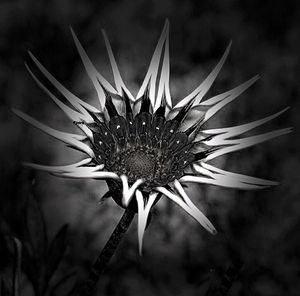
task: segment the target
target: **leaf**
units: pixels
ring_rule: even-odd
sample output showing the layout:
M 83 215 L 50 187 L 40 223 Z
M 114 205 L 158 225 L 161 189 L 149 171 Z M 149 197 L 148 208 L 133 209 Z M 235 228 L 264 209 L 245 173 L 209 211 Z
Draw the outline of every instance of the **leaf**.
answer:
M 48 242 L 46 230 L 45 221 L 42 212 L 38 203 L 34 197 L 30 195 L 27 201 L 26 218 L 26 224 L 29 242 L 32 247 L 33 254 L 38 262 L 36 263 L 40 264 L 46 252 Z
M 68 273 L 68 274 L 60 279 L 51 289 L 49 296 L 64 295 L 71 295 L 70 293 L 72 292 L 75 284 L 74 277 L 76 276 L 76 272 L 73 271 L 73 272 Z M 74 283 L 72 285 L 72 281 L 73 279 Z M 63 293 L 60 292 L 64 291 L 63 292 Z
M 19 284 L 21 271 L 21 267 L 22 249 L 22 245 L 20 241 L 15 237 L 13 237 L 14 247 L 15 251 L 14 258 L 13 277 L 13 294 L 14 296 L 18 296 L 19 294 Z
M 8 287 L 9 285 L 1 276 L 0 279 L 0 295 L 3 296 L 11 296 L 12 294 L 12 293 Z
M 67 233 L 68 225 L 63 225 L 60 229 L 55 236 L 50 245 L 47 253 L 47 257 L 45 259 L 45 267 L 44 282 L 47 283 L 49 282 L 52 276 L 56 270 L 64 254 L 66 247 L 66 235 Z
M 32 260 L 30 253 L 28 249 L 28 245 L 27 244 L 23 244 L 22 255 L 22 268 L 31 283 L 36 289 L 38 288 L 39 276 L 39 271 L 36 265 L 36 262 Z

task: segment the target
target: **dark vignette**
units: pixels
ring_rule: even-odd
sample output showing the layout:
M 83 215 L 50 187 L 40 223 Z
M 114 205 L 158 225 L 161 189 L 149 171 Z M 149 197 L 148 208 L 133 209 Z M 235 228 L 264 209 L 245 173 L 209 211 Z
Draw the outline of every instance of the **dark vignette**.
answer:
M 290 110 L 267 126 L 266 130 L 291 126 L 296 130 L 291 134 L 223 158 L 219 161 L 222 168 L 281 182 L 279 186 L 258 192 L 247 192 L 203 186 L 194 189 L 193 201 L 205 210 L 220 232 L 218 236 L 212 237 L 177 207 L 166 201 L 154 211 L 152 224 L 146 232 L 144 257 L 138 256 L 136 226 L 132 227 L 99 286 L 100 295 L 205 295 L 206 291 L 217 289 L 233 274 L 232 286 L 228 295 L 297 295 L 300 289 L 299 234 L 300 218 L 299 189 L 299 140 L 298 127 L 299 93 L 300 7 L 298 1 L 191 1 L 126 1 L 0 1 L 0 71 L 1 105 L 0 114 L 1 126 L 1 186 L 0 214 L 1 219 L 0 272 L 6 274 L 12 264 L 11 247 L 7 242 L 9 236 L 24 237 L 24 213 L 29 195 L 38 201 L 44 216 L 49 242 L 63 225 L 68 224 L 68 248 L 56 274 L 52 279 L 51 286 L 63 275 L 74 272 L 83 277 L 121 215 L 121 211 L 111 200 L 99 205 L 97 201 L 105 189 L 103 184 L 95 181 L 77 181 L 63 180 L 23 168 L 21 162 L 26 161 L 50 164 L 71 163 L 79 155 L 70 152 L 61 145 L 15 117 L 9 108 L 16 107 L 52 126 L 71 131 L 75 129 L 45 94 L 34 84 L 22 63 L 28 60 L 27 50 L 31 50 L 49 70 L 68 88 L 91 103 L 97 104 L 94 90 L 84 71 L 68 30 L 71 25 L 100 71 L 109 79 L 111 75 L 100 32 L 102 26 L 106 29 L 117 57 L 125 81 L 135 93 L 142 80 L 166 16 L 170 20 L 171 90 L 175 101 L 195 88 L 215 65 L 232 38 L 233 44 L 229 58 L 209 95 L 213 95 L 227 90 L 257 74 L 262 74 L 262 79 L 237 100 L 210 121 L 212 127 L 229 126 L 261 118 L 290 105 Z M 32 295 L 32 287 L 24 275 L 21 280 L 21 295 Z M 63 287 L 56 294 L 62 296 L 67 288 Z

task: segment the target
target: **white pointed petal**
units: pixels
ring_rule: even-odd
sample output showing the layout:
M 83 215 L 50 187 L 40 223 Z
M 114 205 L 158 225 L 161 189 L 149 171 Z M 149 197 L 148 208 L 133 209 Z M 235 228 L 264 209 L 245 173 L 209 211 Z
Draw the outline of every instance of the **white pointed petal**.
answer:
M 97 92 L 100 103 L 101 108 L 101 112 L 104 108 L 105 104 L 105 94 L 102 87 L 104 87 L 110 92 L 114 94 L 118 93 L 117 92 L 111 85 L 96 69 L 90 60 L 74 32 L 72 28 L 71 27 L 71 32 L 76 46 L 80 56 L 82 60 L 87 73 L 92 81 Z
M 225 187 L 230 187 L 231 184 L 234 188 L 238 188 L 238 184 L 243 183 L 245 183 L 249 185 L 270 186 L 278 185 L 278 183 L 273 181 L 257 178 L 245 175 L 239 174 L 234 173 L 222 170 L 206 163 L 202 162 L 199 164 L 194 164 L 193 167 L 195 171 L 201 174 L 209 177 L 223 183 L 225 183 L 228 185 Z
M 83 167 L 77 168 L 79 167 L 63 166 L 52 166 L 40 165 L 32 163 L 24 163 L 24 165 L 32 168 L 35 169 L 52 173 L 90 173 L 96 171 L 102 170 L 104 168 L 104 164 L 92 167 Z
M 175 108 L 182 107 L 188 103 L 192 98 L 196 96 L 195 102 L 193 104 L 194 106 L 199 104 L 204 96 L 210 88 L 220 71 L 223 66 L 223 65 L 226 60 L 230 50 L 232 42 L 230 42 L 225 51 L 222 57 L 219 62 L 208 76 L 194 91 L 179 102 L 175 107 Z
M 155 105 L 155 99 L 156 83 L 160 61 L 160 60 L 162 53 L 163 46 L 167 37 L 168 33 L 169 23 L 170 22 L 166 21 L 162 32 L 155 50 L 151 60 L 149 68 L 143 82 L 141 87 L 137 95 L 136 99 L 138 99 L 143 96 L 149 84 L 150 87 L 149 92 L 150 101 L 151 101 L 153 108 Z
M 205 122 L 226 105 L 232 101 L 236 98 L 248 88 L 256 81 L 259 79 L 259 78 L 258 74 L 252 78 L 244 83 L 233 89 L 229 91 L 216 96 L 208 100 L 204 101 L 200 103 L 200 106 L 213 106 L 206 112 L 203 123 L 204 122 Z
M 49 127 L 42 123 L 34 119 L 21 111 L 14 109 L 12 109 L 15 114 L 31 124 L 49 135 L 70 145 L 75 147 L 80 150 L 88 154 L 89 156 L 94 157 L 94 153 L 92 149 L 87 145 L 80 141 L 86 140 L 86 136 L 79 135 L 62 132 Z
M 92 158 L 88 158 L 74 164 L 69 165 L 57 166 L 53 166 L 41 165 L 27 162 L 23 163 L 25 166 L 30 167 L 34 169 L 50 172 L 69 172 L 73 171 L 77 168 L 81 166 L 85 165 L 91 162 L 92 160 Z
M 254 136 L 244 138 L 240 139 L 235 139 L 231 140 L 225 139 L 226 140 L 220 139 L 212 139 L 208 141 L 203 141 L 204 144 L 211 146 L 228 145 L 232 145 L 232 146 L 221 148 L 210 154 L 206 157 L 206 161 L 210 160 L 217 157 L 225 154 L 243 149 L 274 138 L 286 134 L 290 133 L 292 130 L 291 128 L 284 128 L 286 129 L 281 129 L 266 133 Z
M 192 176 L 186 175 L 180 179 L 180 182 L 187 182 L 198 183 L 209 184 L 223 187 L 241 189 L 245 190 L 256 189 L 262 189 L 267 187 L 269 186 L 264 186 L 249 184 L 244 183 L 240 182 L 239 181 L 232 178 L 231 179 L 225 178 L 220 178 L 216 180 L 216 179 L 202 177 L 196 176 Z
M 208 231 L 214 234 L 218 233 L 217 232 L 215 228 L 211 222 L 209 220 L 195 205 L 188 196 L 184 190 L 182 186 L 178 180 L 174 180 L 174 185 L 176 189 L 185 202 L 195 214 L 196 216 L 197 214 L 198 219 L 197 221 Z
M 219 137 L 217 138 L 227 139 L 236 136 L 238 136 L 259 126 L 264 124 L 269 121 L 277 117 L 289 109 L 289 107 L 288 107 L 270 116 L 245 124 L 231 127 L 214 129 L 207 130 L 203 130 L 200 132 L 207 134 L 213 135 L 217 135 L 216 138 Z
M 107 35 L 104 29 L 101 29 L 102 32 L 106 47 L 111 65 L 113 73 L 115 84 L 117 90 L 120 95 L 122 95 L 122 90 L 124 90 L 128 96 L 133 102 L 134 100 L 134 98 L 130 92 L 127 88 L 123 81 L 118 68 L 110 43 L 107 37 Z
M 146 225 L 147 217 L 145 214 L 144 209 L 144 199 L 142 193 L 138 190 L 136 190 L 136 197 L 138 208 L 138 233 L 139 251 L 140 255 L 142 255 L 142 252 L 143 238 Z
M 97 179 L 117 179 L 119 178 L 118 175 L 112 172 L 85 172 L 79 171 L 81 172 L 72 172 L 58 173 L 54 173 L 54 175 L 56 175 L 60 177 L 73 178 L 78 178 Z
M 122 183 L 123 187 L 123 191 L 122 202 L 126 208 L 131 200 L 131 199 L 139 185 L 141 185 L 144 181 L 143 179 L 139 179 L 129 188 L 128 182 L 128 178 L 124 175 L 120 176 Z
M 169 108 L 172 108 L 172 102 L 170 92 L 169 82 L 170 74 L 170 68 L 169 47 L 169 27 L 167 27 L 165 44 L 164 49 L 164 53 L 161 72 L 159 83 L 157 96 L 154 108 L 154 112 L 155 111 L 160 107 L 163 96 L 165 96 L 166 101 Z
M 203 164 L 206 162 L 202 161 L 201 161 L 199 165 L 196 163 L 193 164 L 192 167 L 196 172 L 201 174 L 205 176 L 207 176 L 211 178 L 215 178 L 215 176 L 216 174 L 209 170 L 205 168 Z
M 79 167 L 74 169 L 73 172 L 76 173 L 91 173 L 95 172 L 100 171 L 104 168 L 104 164 L 99 165 L 87 167 Z
M 95 113 L 99 113 L 100 111 L 96 108 L 88 104 L 77 97 L 68 90 L 59 82 L 55 79 L 53 75 L 49 73 L 45 67 L 37 60 L 33 54 L 29 51 L 28 53 L 33 61 L 39 69 L 52 84 L 52 85 L 56 87 L 59 91 L 70 103 L 72 105 L 79 111 L 83 114 L 88 118 L 92 118 L 91 117 L 85 109 L 85 108 L 90 111 Z
M 86 139 L 86 136 L 79 135 L 75 134 L 67 133 L 59 131 L 47 126 L 28 115 L 19 110 L 15 109 L 12 109 L 14 113 L 18 116 L 31 124 L 37 128 L 40 129 L 46 133 L 60 140 L 64 141 L 68 141 L 69 139 L 73 139 L 81 141 Z
M 137 189 L 135 193 L 138 207 L 138 234 L 139 250 L 139 254 L 142 255 L 143 240 L 144 234 L 146 227 L 147 222 L 149 213 L 158 193 L 151 193 L 148 200 L 148 201 L 145 207 L 145 205 L 143 196 L 140 190 Z
M 240 182 L 248 183 L 249 184 L 260 185 L 271 186 L 278 185 L 278 182 L 276 182 L 259 178 L 257 178 L 245 175 L 229 172 L 215 167 L 209 164 L 202 162 L 200 165 L 196 164 L 194 166 L 195 170 L 201 173 L 204 171 L 200 170 L 201 166 L 207 170 L 217 178 L 232 178 L 239 181 Z
M 178 196 L 172 193 L 165 188 L 163 187 L 158 187 L 154 189 L 160 192 L 172 200 L 180 206 L 206 229 L 213 234 L 216 234 L 216 230 L 213 226 L 205 216 L 196 206 L 192 208 L 187 204 Z M 209 224 L 206 224 L 208 220 Z
M 38 85 L 55 103 L 65 112 L 68 117 L 74 121 L 79 122 L 83 120 L 84 121 L 88 123 L 90 123 L 94 122 L 93 118 L 89 115 L 80 113 L 74 110 L 68 106 L 63 103 L 47 89 L 33 73 L 30 69 L 26 63 L 25 65 L 28 71 L 32 77 Z M 78 125 L 79 128 L 91 139 L 93 139 L 93 135 L 90 129 L 85 125 Z
M 46 88 L 41 82 L 33 73 L 26 63 L 25 64 L 25 65 L 28 71 L 32 77 L 38 85 L 54 102 L 66 113 L 68 117 L 74 121 L 76 121 L 87 120 L 86 115 L 84 115 L 74 110 L 63 103 Z
M 80 125 L 76 125 L 87 135 L 88 138 L 92 140 L 93 143 L 93 132 L 84 124 L 78 124 Z

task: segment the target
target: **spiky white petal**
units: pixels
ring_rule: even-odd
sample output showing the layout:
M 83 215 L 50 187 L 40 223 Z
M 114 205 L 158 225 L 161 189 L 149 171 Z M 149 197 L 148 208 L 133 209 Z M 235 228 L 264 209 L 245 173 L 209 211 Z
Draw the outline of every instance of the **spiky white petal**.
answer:
M 226 92 L 213 97 L 200 103 L 200 106 L 209 106 L 210 108 L 205 114 L 204 118 L 203 123 L 205 122 L 226 105 L 231 102 L 241 94 L 253 84 L 253 83 L 259 79 L 259 75 L 257 75 L 252 78 L 236 87 Z
M 256 189 L 262 189 L 271 186 L 277 185 L 277 182 L 261 179 L 239 174 L 233 173 L 219 169 L 213 166 L 203 162 L 200 162 L 200 164 L 193 164 L 193 167 L 197 173 L 199 173 L 203 176 L 198 176 L 186 175 L 181 178 L 179 182 L 185 182 L 204 183 L 223 187 L 241 189 L 245 190 Z
M 117 94 L 117 92 L 111 85 L 96 69 L 90 60 L 74 32 L 72 28 L 71 27 L 71 32 L 76 46 L 83 63 L 86 70 L 97 92 L 101 108 L 101 111 L 103 111 L 105 104 L 105 94 L 103 90 L 103 87 L 110 92 L 114 94 Z
M 172 106 L 172 102 L 170 92 L 169 80 L 170 76 L 170 68 L 169 47 L 169 28 L 167 28 L 166 38 L 164 48 L 164 52 L 162 66 L 159 83 L 157 95 L 155 103 L 154 110 L 155 112 L 161 105 L 161 104 L 163 97 L 166 101 L 168 107 L 171 108 Z
M 59 91 L 70 103 L 73 106 L 79 111 L 83 114 L 85 115 L 85 119 L 88 123 L 88 120 L 92 120 L 91 116 L 90 115 L 86 110 L 86 109 L 94 113 L 101 113 L 98 109 L 83 101 L 77 97 L 67 89 L 58 81 L 55 78 L 52 74 L 48 72 L 46 68 L 41 64 L 33 54 L 30 51 L 28 52 L 33 61 L 39 69 L 52 84 L 52 85 L 56 87 Z
M 222 186 L 227 187 L 243 189 L 260 189 L 262 185 L 263 186 L 271 186 L 278 185 L 278 183 L 273 181 L 263 179 L 235 173 L 230 172 L 222 170 L 206 163 L 202 162 L 199 164 L 194 164 L 193 166 L 196 171 L 201 174 L 209 177 L 216 180 L 224 185 Z M 249 188 L 247 186 L 253 187 Z
M 41 89 L 58 105 L 68 116 L 68 117 L 74 121 L 77 121 L 86 120 L 85 116 L 82 114 L 74 110 L 60 101 L 60 100 L 49 91 L 33 73 L 28 65 L 25 62 L 25 65 L 28 71 L 34 80 Z
M 227 139 L 237 136 L 238 136 L 255 128 L 266 123 L 271 120 L 277 117 L 289 109 L 289 107 L 286 108 L 274 114 L 252 122 L 245 124 L 231 127 L 223 128 L 211 129 L 207 130 L 203 130 L 200 132 L 209 135 L 217 135 L 213 137 L 216 141 L 220 142 Z
M 114 56 L 110 43 L 107 37 L 107 35 L 104 29 L 101 29 L 102 33 L 105 43 L 111 65 L 113 73 L 116 89 L 120 96 L 121 94 L 122 96 L 122 91 L 124 90 L 128 96 L 132 101 L 134 101 L 134 97 L 133 96 L 127 88 L 123 81 Z
M 157 45 L 151 60 L 148 70 L 141 87 L 137 95 L 136 99 L 138 99 L 143 96 L 147 88 L 149 87 L 149 97 L 153 108 L 155 105 L 156 97 L 155 99 L 156 91 L 156 86 L 159 67 L 162 54 L 163 47 L 167 40 L 169 32 L 169 22 L 167 19 Z M 164 79 L 162 83 L 162 85 L 168 85 L 168 80 L 167 82 L 168 77 L 165 75 Z M 169 63 L 168 66 L 165 62 L 165 73 L 169 72 L 166 68 L 169 67 Z M 168 58 L 168 53 L 165 53 L 165 57 Z
M 140 190 L 137 189 L 135 193 L 138 207 L 138 234 L 139 250 L 139 254 L 142 255 L 143 240 L 144 234 L 146 227 L 147 222 L 149 213 L 154 202 L 158 194 L 159 193 L 153 192 L 155 193 L 150 193 L 149 198 L 147 202 L 145 202 L 144 198 Z
M 185 106 L 192 98 L 196 97 L 195 102 L 194 100 L 193 106 L 195 106 L 199 104 L 204 96 L 210 88 L 220 71 L 223 66 L 223 65 L 226 60 L 230 50 L 232 42 L 230 42 L 225 51 L 222 57 L 219 62 L 208 76 L 194 91 L 179 102 L 176 104 L 175 108 L 177 108 Z
M 26 63 L 25 65 L 28 71 L 32 77 L 38 85 L 55 103 L 65 112 L 68 117 L 74 121 L 79 122 L 83 121 L 92 123 L 93 119 L 89 116 L 88 118 L 86 114 L 85 115 L 74 110 L 68 106 L 63 103 L 47 89 L 33 73 Z M 91 139 L 93 139 L 93 135 L 90 129 L 85 125 L 79 125 L 78 127 Z
M 180 179 L 181 182 L 185 182 L 200 183 L 214 185 L 222 187 L 234 188 L 239 189 L 247 190 L 258 189 L 262 189 L 268 187 L 266 186 L 261 186 L 248 184 L 239 182 L 235 180 L 231 179 L 219 180 L 221 179 L 212 179 L 203 177 L 186 175 Z
M 74 172 L 68 172 L 54 173 L 54 175 L 56 175 L 60 177 L 75 178 L 96 179 L 119 179 L 118 175 L 112 172 L 100 171 L 102 172 L 97 171 L 97 172 L 76 171 Z
M 94 153 L 92 149 L 87 145 L 82 142 L 82 141 L 86 139 L 86 136 L 62 132 L 49 127 L 42 123 L 36 120 L 30 116 L 17 109 L 12 109 L 15 114 L 39 129 L 51 136 L 59 140 L 84 152 L 90 156 L 90 157 L 94 157 Z
M 123 187 L 122 200 L 122 204 L 126 207 L 127 207 L 130 201 L 136 190 L 144 181 L 145 180 L 141 179 L 136 180 L 134 184 L 129 188 L 127 176 L 123 175 L 121 176 L 120 176 L 122 183 Z
M 216 174 L 213 175 L 220 175 L 217 177 L 222 177 L 235 178 L 241 182 L 242 182 L 250 184 L 259 185 L 271 186 L 278 185 L 278 182 L 268 180 L 249 176 L 230 172 L 217 168 L 209 164 L 203 162 L 199 165 L 195 163 L 196 170 L 201 166 L 206 169 Z M 224 176 L 219 176 L 222 175 Z
M 219 156 L 246 148 L 257 144 L 280 136 L 286 134 L 290 133 L 292 130 L 291 128 L 284 128 L 286 129 L 281 129 L 270 132 L 264 133 L 259 135 L 247 137 L 239 139 L 229 139 L 213 138 L 207 141 L 203 141 L 203 143 L 210 146 L 231 145 L 231 146 L 224 147 L 217 150 L 208 155 L 205 159 L 206 161 L 211 160 Z
M 209 220 L 194 204 L 188 196 L 184 190 L 182 186 L 178 180 L 175 180 L 174 182 L 174 186 L 175 188 L 183 199 L 186 204 L 194 211 L 195 215 L 197 215 L 199 220 L 197 220 L 205 229 L 212 233 L 216 233 L 217 232 L 215 228 L 211 222 Z
M 70 171 L 62 172 L 63 173 L 69 173 L 88 174 L 100 171 L 104 168 L 104 164 L 102 164 L 100 165 L 93 166 L 87 167 L 79 167 L 75 168 L 71 171 L 70 169 Z
M 187 129 L 201 120 L 201 124 L 203 124 L 207 121 L 220 110 L 235 99 L 254 83 L 254 82 L 260 78 L 257 74 L 256 76 L 247 81 L 240 85 L 224 93 L 222 93 L 207 100 L 200 102 L 200 104 L 194 105 L 190 112 L 190 113 L 184 123 L 184 127 Z M 189 95 L 187 102 L 189 102 L 193 97 Z
M 216 231 L 214 227 L 208 220 L 200 210 L 195 206 L 191 207 L 182 199 L 177 195 L 171 192 L 164 187 L 156 187 L 155 190 L 162 193 L 163 194 L 172 200 L 176 203 L 181 207 L 197 221 L 203 226 L 210 232 L 213 234 L 216 234 Z M 191 203 L 191 201 L 188 202 Z
M 75 170 L 77 168 L 85 165 L 90 163 L 92 160 L 92 158 L 88 158 L 75 163 L 70 165 L 54 166 L 41 165 L 33 163 L 24 162 L 23 164 L 34 169 L 40 170 L 48 172 L 71 172 Z

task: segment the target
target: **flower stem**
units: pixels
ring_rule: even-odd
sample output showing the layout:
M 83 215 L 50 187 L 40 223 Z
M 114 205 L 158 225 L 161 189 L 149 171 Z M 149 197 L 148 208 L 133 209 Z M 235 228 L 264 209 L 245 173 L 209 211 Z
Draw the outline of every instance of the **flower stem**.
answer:
M 111 235 L 109 239 L 100 253 L 97 259 L 93 265 L 91 269 L 90 273 L 82 289 L 79 294 L 79 296 L 91 296 L 101 275 L 105 269 L 116 250 L 123 237 L 125 233 L 128 229 L 135 215 L 133 211 L 126 209 L 118 224 Z

